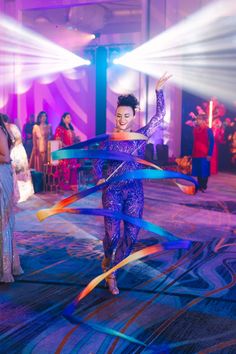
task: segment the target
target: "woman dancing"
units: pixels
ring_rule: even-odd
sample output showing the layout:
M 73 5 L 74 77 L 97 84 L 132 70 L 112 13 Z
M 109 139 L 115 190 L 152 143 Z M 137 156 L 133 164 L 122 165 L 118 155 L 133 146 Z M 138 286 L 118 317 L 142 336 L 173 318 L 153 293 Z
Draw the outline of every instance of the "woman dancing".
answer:
M 137 239 L 139 227 L 124 221 L 124 232 L 121 236 L 120 221 L 109 217 L 104 217 L 105 227 L 105 236 L 103 241 L 104 251 L 104 258 L 102 262 L 102 268 L 104 272 L 119 263 L 130 254 Z M 104 209 L 108 209 L 117 212 L 121 212 L 132 217 L 138 218 L 142 217 L 144 202 L 143 186 L 141 180 L 130 180 L 111 184 L 103 189 L 102 200 Z M 130 94 L 130 95 L 119 96 L 117 106 L 115 119 L 116 125 L 115 131 L 120 133 L 125 132 L 131 132 L 135 117 L 135 112 L 138 105 L 138 101 L 135 96 Z M 147 125 L 135 132 L 142 134 L 148 138 L 152 135 L 163 121 L 165 113 L 165 106 L 163 92 L 161 89 L 165 83 L 170 77 L 170 75 L 164 74 L 156 84 L 156 112 Z M 115 176 L 123 174 L 125 172 L 140 168 L 139 164 L 135 162 L 126 162 L 121 164 L 116 161 L 109 162 L 106 172 L 103 171 L 103 162 L 99 160 L 95 165 L 95 170 L 99 179 L 98 184 L 103 183 L 110 175 Z M 144 157 L 146 142 L 142 140 L 135 140 L 131 141 L 110 141 L 105 144 L 104 149 L 111 151 L 128 153 L 134 156 Z M 119 294 L 116 279 L 116 274 L 112 272 L 106 279 L 110 292 L 114 295 Z

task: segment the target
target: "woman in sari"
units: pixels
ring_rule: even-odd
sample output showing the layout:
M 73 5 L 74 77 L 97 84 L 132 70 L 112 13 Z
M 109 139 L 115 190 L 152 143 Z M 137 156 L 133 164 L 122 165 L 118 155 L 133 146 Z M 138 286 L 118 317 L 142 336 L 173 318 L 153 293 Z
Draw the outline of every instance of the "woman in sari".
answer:
M 50 124 L 48 124 L 48 118 L 46 112 L 42 111 L 38 114 L 38 115 L 36 124 L 34 125 L 33 130 L 33 148 L 30 160 L 30 168 L 32 168 L 40 172 L 43 172 L 43 167 L 47 162 L 48 141 L 50 140 L 52 133 Z

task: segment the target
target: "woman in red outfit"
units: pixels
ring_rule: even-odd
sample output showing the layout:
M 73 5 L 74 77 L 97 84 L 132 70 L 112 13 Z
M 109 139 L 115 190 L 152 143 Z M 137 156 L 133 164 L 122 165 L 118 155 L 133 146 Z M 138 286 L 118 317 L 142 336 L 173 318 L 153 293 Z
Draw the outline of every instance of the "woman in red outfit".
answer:
M 196 119 L 193 130 L 193 140 L 192 163 L 192 176 L 197 176 L 198 181 L 199 185 L 199 189 L 204 193 L 207 188 L 208 177 L 210 176 L 210 162 L 213 150 L 214 144 L 214 139 L 212 129 L 208 127 L 207 122 L 207 118 L 205 114 L 199 114 Z
M 68 159 L 64 160 L 60 160 L 59 165 L 60 165 L 61 183 L 61 188 L 66 190 L 73 189 L 77 189 L 77 170 L 79 166 L 76 159 Z M 67 111 L 62 117 L 59 125 L 56 129 L 55 135 L 55 139 L 61 141 L 62 147 L 68 146 L 72 145 L 78 141 L 78 137 L 75 136 L 74 128 L 71 123 L 71 116 Z

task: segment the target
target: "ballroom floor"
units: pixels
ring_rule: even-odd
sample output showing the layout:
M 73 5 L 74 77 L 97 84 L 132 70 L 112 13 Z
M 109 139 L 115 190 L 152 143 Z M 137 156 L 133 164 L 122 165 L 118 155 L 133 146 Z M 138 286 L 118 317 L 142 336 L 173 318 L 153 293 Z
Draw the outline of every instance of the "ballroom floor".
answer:
M 40 224 L 36 217 L 36 210 L 51 206 L 66 195 L 49 193 L 38 194 L 18 207 L 16 218 L 17 241 L 25 273 L 12 284 L 0 284 L 0 353 L 46 354 L 57 353 L 166 353 L 236 353 L 236 175 L 221 173 L 210 178 L 208 192 L 191 196 L 185 195 L 171 182 L 145 182 L 145 204 L 144 219 L 161 226 L 181 239 L 191 240 L 192 244 L 189 250 L 170 250 L 144 258 L 128 265 L 121 270 L 119 276 L 120 293 L 117 297 L 110 294 L 102 283 L 78 304 L 75 315 L 83 320 L 81 324 L 72 324 L 61 315 L 63 310 L 93 278 L 101 273 L 103 218 L 98 216 L 62 214 L 49 218 Z M 135 250 L 164 241 L 161 237 L 150 232 L 141 230 Z M 88 208 L 101 207 L 101 194 L 97 193 L 80 201 L 77 205 Z M 102 328 L 113 329 L 145 343 L 146 347 L 103 332 Z

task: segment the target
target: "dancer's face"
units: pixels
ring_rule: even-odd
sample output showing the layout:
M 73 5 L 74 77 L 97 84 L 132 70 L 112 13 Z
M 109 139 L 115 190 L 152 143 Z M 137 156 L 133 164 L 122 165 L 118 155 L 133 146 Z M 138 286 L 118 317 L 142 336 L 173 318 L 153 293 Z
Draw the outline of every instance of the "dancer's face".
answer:
M 121 106 L 117 108 L 116 113 L 116 128 L 118 131 L 122 131 L 127 132 L 131 131 L 131 130 L 135 116 L 131 107 L 127 106 Z

